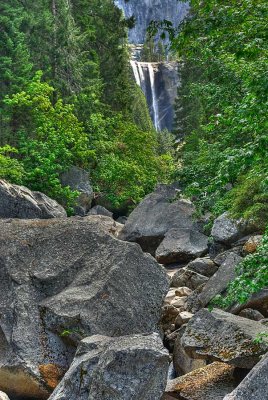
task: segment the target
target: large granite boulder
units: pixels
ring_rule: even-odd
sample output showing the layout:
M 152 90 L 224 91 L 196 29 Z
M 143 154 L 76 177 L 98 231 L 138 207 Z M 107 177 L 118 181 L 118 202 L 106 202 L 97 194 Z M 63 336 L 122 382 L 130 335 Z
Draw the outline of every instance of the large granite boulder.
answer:
M 32 191 L 23 186 L 13 185 L 3 180 L 0 180 L 0 218 L 38 219 L 45 219 L 66 217 L 67 216 L 64 208 L 55 201 L 44 194 L 40 192 Z
M 75 213 L 79 215 L 83 216 L 89 211 L 94 195 L 93 189 L 90 182 L 90 177 L 88 172 L 81 168 L 73 166 L 66 171 L 62 173 L 60 178 L 62 186 L 69 186 L 71 190 L 79 192 L 79 195 L 77 199 L 77 203 L 74 209 Z
M 79 347 L 74 360 L 64 378 L 48 400 L 68 400 L 72 399 L 87 400 L 160 400 L 165 388 L 167 378 L 169 362 L 168 352 L 164 348 L 160 337 L 156 334 L 150 334 L 148 335 L 136 335 L 120 337 L 114 339 L 102 336 L 92 336 L 82 341 Z
M 189 322 L 181 339 L 181 345 L 189 356 L 194 359 L 205 359 L 208 361 L 222 361 L 240 368 L 251 369 L 259 360 L 261 355 L 265 353 L 268 349 L 268 344 L 264 342 L 256 343 L 255 340 L 261 332 L 268 333 L 268 328 L 259 322 L 240 317 L 220 310 L 215 310 L 210 313 L 208 310 L 204 309 L 198 312 Z
M 236 276 L 236 266 L 242 261 L 242 257 L 241 257 L 234 253 L 230 253 L 214 275 L 211 277 L 204 287 L 199 297 L 199 302 L 200 300 L 201 307 L 205 307 L 215 296 L 221 293 L 226 289 L 228 285 Z
M 157 331 L 162 302 L 168 290 L 168 279 L 164 270 L 150 255 L 145 255 L 137 244 L 119 241 L 110 232 L 110 218 L 99 216 L 44 220 L 0 220 L 0 252 L 1 256 L 0 285 L 0 388 L 11 397 L 19 397 L 46 399 L 49 391 L 54 388 L 70 364 L 79 341 L 84 337 L 96 334 L 116 336 Z
M 268 397 L 268 353 L 263 358 L 249 373 L 246 377 L 234 391 L 230 394 L 224 397 L 224 400 L 266 400 Z
M 134 210 L 130 215 L 122 231 L 120 238 L 127 241 L 136 242 L 140 244 L 143 250 L 149 252 L 154 255 L 157 248 L 160 244 L 169 230 L 173 228 L 180 229 L 189 229 L 193 227 L 193 221 L 192 217 L 194 212 L 194 207 L 192 203 L 186 200 L 178 199 L 179 190 L 177 190 L 175 185 L 159 185 L 157 189 L 146 197 Z
M 159 246 L 156 251 L 156 258 L 160 263 L 165 264 L 169 264 L 179 262 L 186 262 L 197 257 L 199 257 L 207 253 L 208 249 L 208 237 L 202 233 L 195 229 L 182 228 L 180 229 L 174 228 L 169 230 L 166 234 L 164 239 Z
M 215 241 L 228 245 L 230 245 L 234 243 L 241 238 L 246 235 L 254 232 L 258 230 L 258 227 L 254 224 L 252 222 L 241 219 L 239 220 L 235 220 L 230 217 L 227 212 L 217 218 L 214 222 L 211 233 L 212 236 Z
M 236 386 L 236 381 L 234 377 L 234 367 L 220 362 L 215 362 L 211 364 L 195 370 L 181 377 L 168 381 L 165 393 L 174 398 L 186 400 L 222 400 L 224 396 L 232 391 Z

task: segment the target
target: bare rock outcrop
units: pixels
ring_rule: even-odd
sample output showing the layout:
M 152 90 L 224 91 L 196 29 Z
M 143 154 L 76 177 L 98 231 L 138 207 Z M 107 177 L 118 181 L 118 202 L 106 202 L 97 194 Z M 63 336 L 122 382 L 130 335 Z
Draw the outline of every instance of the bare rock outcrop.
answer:
M 113 236 L 113 222 L 109 217 L 97 216 L 42 220 L 0 220 L 0 252 L 1 256 L 0 283 L 0 388 L 11 397 L 19 396 L 28 398 L 46 399 L 69 367 L 79 342 L 82 338 L 96 334 L 111 336 L 119 336 L 157 331 L 162 302 L 168 290 L 168 280 L 164 269 L 149 255 L 145 255 L 137 244 L 120 241 Z
M 264 332 L 268 334 L 268 327 L 266 327 L 260 322 L 251 320 L 231 314 L 221 310 L 215 310 L 210 312 L 206 309 L 202 309 L 192 317 L 187 325 L 184 333 L 181 339 L 181 345 L 186 353 L 193 359 L 204 359 L 208 361 L 222 361 L 240 368 L 251 369 L 259 360 L 261 355 L 265 354 L 268 349 L 268 345 L 265 341 L 257 343 L 255 339 Z
M 0 180 L 0 218 L 5 219 L 11 218 L 30 219 L 45 219 L 66 217 L 67 215 L 63 207 L 54 200 L 42 193 L 29 190 L 29 189 L 23 186 L 13 185 L 3 180 Z
M 115 338 L 117 339 L 101 336 L 94 336 L 84 339 L 81 343 L 78 349 L 74 360 L 64 378 L 48 400 L 68 400 L 72 399 L 87 400 L 160 400 L 165 388 L 168 370 L 169 361 L 168 352 L 164 348 L 160 337 L 156 334 L 151 334 L 147 335 L 133 335 Z

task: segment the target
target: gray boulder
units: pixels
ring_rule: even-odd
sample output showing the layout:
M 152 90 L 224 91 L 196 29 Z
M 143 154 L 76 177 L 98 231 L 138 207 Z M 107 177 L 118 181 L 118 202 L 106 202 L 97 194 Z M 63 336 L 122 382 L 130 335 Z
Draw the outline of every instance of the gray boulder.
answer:
M 106 208 L 99 205 L 97 205 L 90 209 L 90 211 L 86 214 L 89 215 L 103 215 L 108 217 L 113 218 L 113 213 L 107 210 Z
M 119 241 L 110 232 L 110 218 L 99 216 L 90 217 L 46 220 L 0 220 L 0 243 L 1 265 L 0 298 L 0 388 L 11 397 L 35 397 L 39 399 L 47 398 L 52 385 L 50 381 L 51 370 L 58 380 L 69 366 L 80 338 L 96 334 L 116 336 L 157 331 L 161 310 L 161 306 L 169 286 L 168 279 L 164 270 L 149 254 L 145 255 L 137 244 Z
M 66 171 L 62 173 L 60 178 L 62 186 L 69 186 L 71 190 L 76 191 L 80 193 L 77 199 L 77 204 L 75 207 L 75 213 L 78 215 L 84 216 L 90 209 L 94 194 L 90 181 L 89 173 L 83 169 L 75 166 L 72 166 Z
M 196 288 L 187 298 L 187 301 L 185 307 L 186 310 L 192 313 L 195 313 L 200 310 L 201 307 L 202 309 L 202 305 L 201 302 L 199 298 L 201 292 L 206 284 L 206 282 Z
M 246 377 L 234 391 L 230 394 L 224 397 L 224 400 L 268 400 L 268 353 L 263 358 L 249 373 Z
M 156 251 L 156 258 L 160 263 L 165 264 L 169 264 L 177 262 L 184 262 L 203 255 L 208 251 L 208 237 L 203 234 L 195 229 L 181 228 L 181 229 L 174 228 L 169 230 L 166 234 L 164 239 Z
M 230 249 L 225 251 L 217 255 L 213 260 L 218 266 L 222 265 L 223 263 L 227 258 L 230 254 L 235 253 L 241 256 L 241 252 L 236 249 L 237 248 L 232 248 Z
M 186 328 L 186 326 L 182 326 L 179 330 L 176 331 L 177 333 L 175 340 L 173 354 L 173 363 L 176 374 L 179 376 L 183 375 L 195 370 L 206 366 L 206 360 L 204 359 L 192 358 L 187 354 L 182 345 L 181 340 L 181 339 L 185 332 Z
M 242 261 L 241 257 L 234 253 L 230 253 L 225 260 L 218 270 L 209 280 L 204 287 L 199 297 L 200 302 L 201 306 L 205 307 L 215 296 L 223 292 L 227 287 L 230 282 L 234 279 L 236 275 L 235 270 L 236 266 Z
M 257 228 L 252 222 L 241 219 L 239 220 L 235 220 L 229 217 L 228 213 L 224 213 L 215 220 L 212 229 L 211 234 L 215 241 L 228 245 L 230 245 L 238 240 L 244 236 L 257 230 Z
M 100 336 L 92 336 L 82 341 L 78 349 L 74 360 L 70 368 L 62 381 L 50 397 L 49 400 L 69 400 L 75 398 L 81 400 L 160 400 L 165 388 L 169 364 L 168 352 L 164 348 L 160 337 L 156 334 L 138 335 L 119 337 L 116 339 Z
M 184 228 L 190 229 L 193 225 L 192 217 L 194 212 L 194 207 L 192 203 L 186 200 L 177 199 L 179 193 L 174 185 L 159 185 L 155 191 L 147 196 L 145 198 L 134 210 L 130 215 L 122 231 L 120 238 L 127 241 L 136 242 L 140 244 L 143 250 L 149 252 L 154 255 L 157 248 L 160 244 L 169 230 L 173 228 L 179 229 Z
M 268 351 L 268 344 L 264 342 L 258 343 L 254 341 L 260 333 L 264 332 L 268 333 L 268 328 L 259 322 L 240 317 L 220 310 L 215 310 L 210 313 L 207 309 L 202 309 L 188 323 L 184 334 L 181 339 L 181 344 L 187 354 L 194 359 L 205 359 L 209 362 L 214 361 L 222 361 L 240 368 L 251 369 L 259 360 L 261 355 Z
M 216 265 L 213 260 L 212 261 L 209 257 L 205 257 L 203 258 L 198 258 L 192 261 L 188 264 L 186 268 L 204 276 L 211 277 L 218 269 L 217 263 Z
M 256 310 L 249 308 L 247 308 L 243 310 L 239 313 L 239 316 L 253 320 L 258 321 L 260 321 L 265 318 L 264 317 L 258 310 Z
M 204 276 L 193 271 L 185 268 L 182 268 L 179 270 L 172 276 L 171 281 L 171 287 L 182 287 L 184 286 L 189 288 L 193 290 L 197 289 L 199 286 L 207 282 L 209 279 L 208 277 Z
M 40 192 L 34 192 L 23 186 L 13 185 L 3 180 L 0 180 L 0 218 L 9 218 L 32 219 L 45 219 L 66 217 L 67 216 L 64 208 L 55 201 L 44 194 Z

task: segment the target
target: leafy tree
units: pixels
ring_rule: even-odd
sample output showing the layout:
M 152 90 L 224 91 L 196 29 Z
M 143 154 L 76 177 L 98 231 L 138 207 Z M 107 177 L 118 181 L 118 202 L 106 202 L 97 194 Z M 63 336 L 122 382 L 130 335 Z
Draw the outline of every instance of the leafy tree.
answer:
M 122 207 L 128 205 L 133 205 L 140 201 L 144 196 L 154 189 L 157 182 L 168 182 L 172 169 L 173 159 L 169 153 L 165 152 L 161 155 L 158 154 L 158 145 L 155 131 L 143 131 L 134 124 L 126 121 L 119 115 L 110 119 L 103 120 L 102 115 L 96 115 L 92 117 L 92 142 L 91 146 L 96 153 L 96 165 L 92 172 L 96 190 L 102 193 L 114 207 Z
M 11 157 L 19 152 L 15 149 L 7 145 L 5 146 L 0 148 L 0 179 L 5 179 L 14 183 L 21 184 L 23 181 L 24 176 L 25 178 L 25 171 L 22 163 L 13 157 Z
M 61 202 L 65 203 L 66 207 L 70 206 L 75 196 L 71 191 L 61 186 L 59 177 L 62 172 L 72 165 L 76 165 L 87 168 L 91 157 L 94 157 L 94 152 L 89 149 L 88 139 L 81 124 L 73 113 L 73 107 L 70 105 L 65 105 L 60 98 L 53 106 L 52 99 L 54 89 L 46 83 L 40 82 L 40 74 L 37 74 L 35 78 L 30 82 L 26 90 L 8 97 L 5 101 L 9 109 L 9 117 L 12 119 L 16 118 L 17 124 L 14 133 L 16 137 L 17 147 L 21 161 L 26 173 L 23 179 L 23 183 L 32 189 L 42 191 Z
M 173 40 L 172 45 L 181 62 L 182 80 L 176 109 L 177 121 L 175 132 L 180 142 L 178 157 L 180 158 L 178 177 L 185 186 L 185 193 L 197 200 L 201 210 L 211 210 L 217 214 L 227 209 L 235 216 L 241 216 L 254 219 L 264 229 L 268 216 L 268 174 L 267 95 L 267 31 L 266 26 L 268 7 L 265 0 L 244 0 L 239 2 L 212 0 L 201 4 L 196 0 L 191 0 L 192 15 L 182 26 L 180 34 Z M 253 196 L 249 193 L 250 188 L 254 188 Z

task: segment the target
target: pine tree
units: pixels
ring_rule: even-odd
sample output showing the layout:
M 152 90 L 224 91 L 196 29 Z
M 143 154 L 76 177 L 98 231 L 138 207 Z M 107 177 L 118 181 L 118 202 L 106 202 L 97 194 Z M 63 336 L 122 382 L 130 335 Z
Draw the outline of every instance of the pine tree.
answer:
M 8 94 L 14 93 L 21 88 L 27 79 L 29 79 L 32 66 L 29 60 L 29 55 L 25 40 L 25 35 L 21 32 L 20 28 L 22 21 L 20 16 L 21 10 L 13 8 L 7 4 L 7 1 L 0 1 L 0 96 L 1 100 Z
M 21 31 L 23 11 L 21 7 L 17 7 L 11 2 L 1 0 L 0 3 L 0 142 L 1 144 L 5 143 L 10 134 L 10 128 L 5 118 L 5 106 L 3 102 L 4 98 L 8 95 L 11 95 L 24 88 L 31 76 L 32 66 L 29 60 L 29 53 L 25 41 L 25 35 Z

